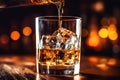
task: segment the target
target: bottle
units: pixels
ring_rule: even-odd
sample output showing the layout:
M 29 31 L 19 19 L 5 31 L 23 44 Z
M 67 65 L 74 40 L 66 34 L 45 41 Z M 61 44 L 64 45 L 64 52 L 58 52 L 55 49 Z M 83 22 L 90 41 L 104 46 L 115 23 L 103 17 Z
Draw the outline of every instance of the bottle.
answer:
M 63 1 L 65 0 L 31 0 L 31 3 L 38 5 L 47 5 L 51 4 L 60 5 L 65 2 Z

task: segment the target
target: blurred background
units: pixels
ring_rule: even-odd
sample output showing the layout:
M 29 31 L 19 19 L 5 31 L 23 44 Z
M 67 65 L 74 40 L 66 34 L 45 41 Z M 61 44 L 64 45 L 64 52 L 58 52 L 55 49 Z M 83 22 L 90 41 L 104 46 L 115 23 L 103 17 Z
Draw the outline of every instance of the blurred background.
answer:
M 82 55 L 88 56 L 90 55 L 107 56 L 119 58 L 120 56 L 120 9 L 120 5 L 119 7 L 120 1 L 118 0 L 65 0 L 64 13 L 63 15 L 72 16 L 78 16 L 82 18 Z M 26 54 L 35 55 L 35 17 L 40 16 L 48 16 L 57 15 L 57 9 L 55 5 L 40 5 L 42 6 L 36 5 L 32 5 L 29 0 L 0 0 L 0 55 L 7 54 L 15 54 L 22 55 Z

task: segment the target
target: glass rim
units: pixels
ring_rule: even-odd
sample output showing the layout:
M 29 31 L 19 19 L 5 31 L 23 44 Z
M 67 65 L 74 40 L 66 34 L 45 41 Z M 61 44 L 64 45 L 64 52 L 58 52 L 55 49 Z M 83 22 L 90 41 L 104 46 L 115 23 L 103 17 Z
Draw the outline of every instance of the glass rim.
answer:
M 39 16 L 34 19 L 37 19 L 42 20 L 47 21 L 45 20 L 54 21 L 58 21 L 59 17 L 57 16 Z M 75 16 L 59 16 L 61 17 L 63 21 L 74 20 L 81 20 L 81 17 Z

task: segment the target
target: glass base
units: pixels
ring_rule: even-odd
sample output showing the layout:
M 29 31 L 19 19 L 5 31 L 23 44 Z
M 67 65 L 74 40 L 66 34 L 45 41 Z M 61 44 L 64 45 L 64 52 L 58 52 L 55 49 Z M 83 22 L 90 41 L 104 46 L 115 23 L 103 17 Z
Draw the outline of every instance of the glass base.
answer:
M 55 76 L 59 75 L 57 76 L 64 75 L 75 75 L 80 73 L 80 68 L 79 64 L 75 64 L 77 65 L 72 66 L 74 65 L 64 66 L 59 66 L 61 65 L 53 66 L 39 65 L 40 69 L 39 67 L 39 74 L 44 75 L 50 75 Z
M 37 78 L 36 80 L 80 80 L 80 75 L 61 75 L 57 76 L 47 75 L 39 75 L 38 73 Z

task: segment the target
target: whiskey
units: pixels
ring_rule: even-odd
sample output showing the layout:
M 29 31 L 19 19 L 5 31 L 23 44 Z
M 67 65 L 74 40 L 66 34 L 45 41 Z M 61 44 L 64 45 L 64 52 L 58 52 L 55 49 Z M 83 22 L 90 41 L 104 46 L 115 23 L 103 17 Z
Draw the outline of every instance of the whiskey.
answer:
M 40 57 L 39 61 L 41 65 L 46 65 L 50 66 L 57 65 L 65 65 L 63 66 L 68 65 L 73 65 L 79 63 L 79 56 L 80 50 L 67 50 L 53 49 L 39 49 L 38 54 L 39 52 L 39 59 Z
M 80 52 L 79 48 L 78 50 L 68 50 L 52 49 L 46 49 L 42 48 L 44 49 L 39 49 L 38 53 L 39 57 L 39 66 L 40 66 L 39 70 L 41 74 L 54 74 L 52 75 L 56 74 L 54 75 L 58 74 L 60 75 L 63 74 L 61 75 L 66 74 L 70 74 L 68 75 L 73 74 L 77 74 L 79 73 L 74 73 L 75 68 L 80 66 Z M 69 70 L 68 72 L 66 71 Z M 47 70 L 48 69 L 50 70 Z

